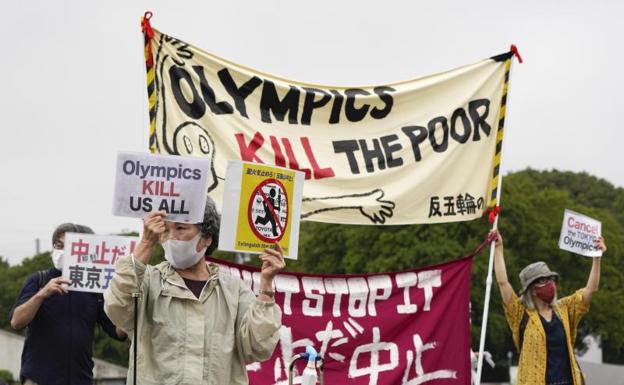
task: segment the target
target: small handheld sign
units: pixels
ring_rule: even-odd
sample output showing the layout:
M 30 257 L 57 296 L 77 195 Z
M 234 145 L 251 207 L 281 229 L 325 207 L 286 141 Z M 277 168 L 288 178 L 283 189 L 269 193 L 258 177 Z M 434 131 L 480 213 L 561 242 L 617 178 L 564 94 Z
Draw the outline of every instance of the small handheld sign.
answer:
M 146 154 L 142 153 L 120 152 L 117 158 L 115 192 L 113 207 L 113 215 L 143 218 L 148 213 L 154 211 L 166 211 L 168 220 L 178 222 L 197 223 L 202 222 L 205 206 L 209 180 L 210 160 L 206 158 Z
M 75 233 L 65 233 L 64 250 L 63 277 L 71 281 L 68 290 L 87 292 L 101 293 L 107 289 L 115 272 L 115 263 L 120 257 L 130 255 L 139 241 L 138 237 L 102 235 Z
M 297 259 L 300 215 L 304 173 L 284 168 L 230 160 L 227 167 L 222 219 L 219 238 L 220 250 L 236 251 L 252 253 L 263 253 L 265 248 L 270 248 L 276 243 L 280 244 L 284 251 L 284 256 L 291 259 Z
M 595 257 L 602 256 L 602 251 L 596 247 L 595 242 L 601 235 L 601 222 L 594 219 L 565 208 L 561 233 L 559 243 L 560 248 L 577 254 L 589 257 Z

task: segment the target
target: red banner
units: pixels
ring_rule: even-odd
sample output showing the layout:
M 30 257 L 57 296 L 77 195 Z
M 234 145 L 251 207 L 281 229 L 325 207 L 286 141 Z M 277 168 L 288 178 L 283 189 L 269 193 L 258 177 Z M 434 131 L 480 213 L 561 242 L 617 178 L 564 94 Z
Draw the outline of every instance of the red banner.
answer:
M 312 345 L 324 359 L 325 385 L 413 385 L 429 383 L 437 385 L 470 385 L 470 351 L 469 308 L 472 255 L 452 262 L 398 273 L 362 275 L 326 275 L 283 273 L 275 278 L 276 299 L 283 313 L 280 341 L 271 359 L 265 362 L 247 365 L 251 385 L 288 385 L 288 366 L 292 357 L 305 351 L 306 345 Z M 259 269 L 211 259 L 233 275 L 242 278 L 255 293 L 259 290 Z M 294 383 L 301 383 L 300 375 L 305 364 L 301 363 L 295 367 Z

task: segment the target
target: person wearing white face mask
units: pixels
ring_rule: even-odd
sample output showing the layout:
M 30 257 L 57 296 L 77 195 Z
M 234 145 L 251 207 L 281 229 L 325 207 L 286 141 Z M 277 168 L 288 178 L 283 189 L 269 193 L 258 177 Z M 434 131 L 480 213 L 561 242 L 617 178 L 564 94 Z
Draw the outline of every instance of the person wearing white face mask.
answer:
M 277 244 L 277 250 L 268 249 L 259 257 L 262 261 L 260 289 L 257 296 L 252 293 L 244 282 L 203 259 L 217 249 L 220 217 L 211 198 L 208 198 L 202 223 L 194 224 L 167 221 L 165 212 L 153 212 L 145 217 L 142 238 L 133 255 L 120 258 L 117 263 L 115 276 L 105 294 L 105 310 L 111 319 L 129 334 L 134 344 L 138 339 L 137 368 L 134 368 L 133 345 L 131 352 L 128 380 L 129 385 L 136 371 L 137 383 L 144 385 L 169 384 L 248 384 L 246 364 L 269 359 L 278 341 L 281 324 L 281 311 L 274 301 L 273 279 L 285 266 L 282 249 Z M 163 246 L 166 261 L 154 266 L 147 264 L 157 243 Z M 133 293 L 141 293 L 138 314 L 138 330 L 134 330 L 134 310 Z
M 64 240 L 66 232 L 83 233 L 94 233 L 88 226 L 66 223 L 57 227 L 52 235 L 53 250 L 51 254 L 53 268 L 33 273 L 26 281 L 9 316 L 11 327 L 16 330 L 27 328 L 21 363 L 20 382 L 29 385 L 64 385 L 68 384 L 87 385 L 93 384 L 93 362 L 92 357 L 95 325 L 99 323 L 107 334 L 118 340 L 123 340 L 127 337 L 122 330 L 115 327 L 103 311 L 103 299 L 102 294 L 68 291 L 66 286 L 70 281 L 62 277 Z

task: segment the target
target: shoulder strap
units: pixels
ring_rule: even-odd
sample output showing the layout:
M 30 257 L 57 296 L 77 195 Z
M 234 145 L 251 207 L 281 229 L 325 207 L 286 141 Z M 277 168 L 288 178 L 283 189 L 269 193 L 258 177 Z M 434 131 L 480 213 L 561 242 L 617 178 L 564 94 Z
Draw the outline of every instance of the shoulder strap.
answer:
M 518 353 L 520 354 L 521 351 L 523 346 L 524 336 L 529 317 L 527 312 L 525 311 L 523 314 L 520 324 L 519 331 L 519 340 Z
M 47 270 L 42 270 L 37 272 L 38 278 L 38 288 L 40 289 L 47 284 L 50 279 L 49 276 L 49 271 Z

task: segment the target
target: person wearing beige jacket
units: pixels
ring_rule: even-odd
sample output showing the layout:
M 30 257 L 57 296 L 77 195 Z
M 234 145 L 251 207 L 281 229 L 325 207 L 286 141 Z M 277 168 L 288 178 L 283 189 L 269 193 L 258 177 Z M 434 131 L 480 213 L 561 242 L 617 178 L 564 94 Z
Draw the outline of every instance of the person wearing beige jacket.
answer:
M 143 385 L 199 385 L 249 384 L 245 365 L 270 358 L 278 341 L 281 324 L 281 311 L 274 301 L 273 279 L 285 266 L 282 249 L 266 249 L 262 256 L 260 294 L 256 297 L 243 281 L 219 270 L 217 266 L 204 262 L 204 256 L 209 255 L 217 248 L 220 218 L 212 199 L 208 198 L 203 223 L 191 224 L 167 221 L 165 212 L 152 212 L 145 218 L 142 238 L 133 255 L 118 259 L 116 273 L 104 295 L 106 313 L 114 323 L 127 332 L 135 345 L 133 293 L 141 293 L 138 312 L 137 383 Z M 164 247 L 166 261 L 154 266 L 147 264 L 153 249 L 158 242 Z M 132 347 L 128 383 L 132 383 L 134 372 Z

